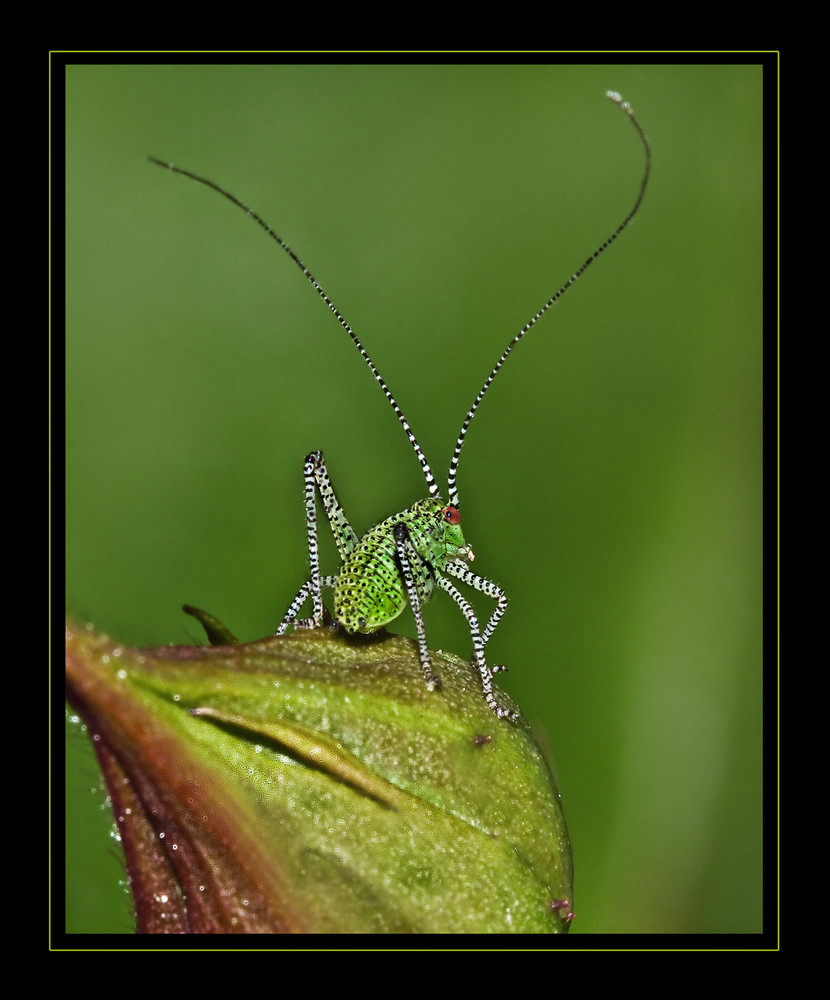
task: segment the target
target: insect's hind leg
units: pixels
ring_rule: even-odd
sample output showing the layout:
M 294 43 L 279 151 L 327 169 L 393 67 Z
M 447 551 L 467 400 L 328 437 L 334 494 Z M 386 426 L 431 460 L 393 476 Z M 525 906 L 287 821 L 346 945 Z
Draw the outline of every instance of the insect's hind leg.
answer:
M 281 635 L 290 627 L 313 628 L 319 626 L 323 620 L 322 588 L 334 588 L 337 576 L 320 577 L 316 498 L 315 491 L 319 491 L 341 559 L 345 559 L 358 543 L 358 539 L 337 500 L 326 469 L 322 452 L 318 451 L 308 454 L 304 466 L 304 501 L 306 518 L 310 575 L 308 581 L 301 587 L 277 630 L 275 635 Z M 312 601 L 312 613 L 311 618 L 296 620 L 302 606 L 310 596 Z
M 322 596 L 320 600 L 320 617 L 312 617 L 305 619 L 297 620 L 296 617 L 300 609 L 312 592 L 312 581 L 308 580 L 301 588 L 291 604 L 275 634 L 280 635 L 284 634 L 287 629 L 292 626 L 299 628 L 312 628 L 317 627 L 322 623 L 323 613 Z M 319 588 L 332 589 L 337 581 L 337 576 L 319 577 Z

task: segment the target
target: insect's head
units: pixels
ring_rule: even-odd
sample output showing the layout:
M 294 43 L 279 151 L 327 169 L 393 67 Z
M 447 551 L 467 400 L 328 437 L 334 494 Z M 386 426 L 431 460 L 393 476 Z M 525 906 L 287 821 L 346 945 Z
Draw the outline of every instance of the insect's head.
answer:
M 475 558 L 473 550 L 465 541 L 461 527 L 461 516 L 458 508 L 453 505 L 444 505 L 443 501 L 439 501 L 441 505 L 436 512 L 443 530 L 443 539 L 447 554 L 450 559 L 464 562 L 471 561 Z

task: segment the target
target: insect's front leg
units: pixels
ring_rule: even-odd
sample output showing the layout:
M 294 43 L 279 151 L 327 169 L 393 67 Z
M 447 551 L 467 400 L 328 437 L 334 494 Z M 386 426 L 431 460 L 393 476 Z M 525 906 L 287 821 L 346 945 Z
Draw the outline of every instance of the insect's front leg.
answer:
M 517 713 L 500 705 L 492 691 L 492 678 L 495 673 L 506 668 L 500 666 L 488 667 L 485 656 L 484 649 L 507 608 L 508 599 L 504 591 L 494 583 L 474 573 L 459 563 L 449 562 L 445 566 L 446 571 L 478 591 L 490 597 L 498 603 L 483 631 L 479 629 L 477 616 L 471 605 L 448 579 L 439 575 L 436 579 L 437 584 L 449 594 L 460 608 L 468 623 L 473 644 L 473 664 L 479 669 L 486 702 L 498 717 L 505 717 L 515 721 L 518 717 Z
M 431 574 L 431 570 L 412 544 L 408 527 L 401 521 L 393 526 L 393 534 L 404 583 L 416 623 L 419 647 L 419 657 L 426 682 L 430 690 L 441 688 L 441 680 L 432 671 L 422 612 L 421 588 L 418 587 L 419 574 Z
M 289 627 L 313 628 L 319 626 L 323 619 L 322 588 L 334 588 L 337 576 L 320 576 L 316 496 L 314 491 L 319 491 L 341 558 L 345 559 L 357 544 L 358 539 L 337 500 L 326 469 L 322 452 L 318 451 L 307 455 L 304 466 L 304 499 L 306 515 L 310 575 L 308 580 L 300 589 L 285 615 L 276 633 L 281 636 Z M 301 608 L 310 595 L 312 602 L 312 616 L 306 619 L 296 620 Z
M 492 636 L 507 608 L 509 601 L 503 589 L 493 582 L 474 573 L 462 563 L 449 561 L 446 565 L 446 571 L 469 586 L 494 600 L 496 605 L 485 628 L 480 634 L 482 651 Z M 494 667 L 491 672 L 495 672 L 505 668 L 501 667 Z

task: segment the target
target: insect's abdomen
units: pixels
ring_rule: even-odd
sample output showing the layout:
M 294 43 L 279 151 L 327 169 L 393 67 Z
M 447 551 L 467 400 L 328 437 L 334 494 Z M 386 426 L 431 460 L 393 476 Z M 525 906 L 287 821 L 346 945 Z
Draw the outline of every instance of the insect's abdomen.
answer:
M 421 604 L 427 603 L 435 587 L 434 570 L 443 568 L 446 563 L 446 554 L 440 520 L 437 516 L 444 502 L 431 499 L 417 502 L 413 507 L 380 523 L 365 534 L 341 568 L 334 591 L 334 617 L 350 632 L 372 633 L 397 618 L 407 604 L 407 597 L 398 562 L 393 529 L 396 524 L 406 524 L 411 542 L 422 559 L 412 565 Z

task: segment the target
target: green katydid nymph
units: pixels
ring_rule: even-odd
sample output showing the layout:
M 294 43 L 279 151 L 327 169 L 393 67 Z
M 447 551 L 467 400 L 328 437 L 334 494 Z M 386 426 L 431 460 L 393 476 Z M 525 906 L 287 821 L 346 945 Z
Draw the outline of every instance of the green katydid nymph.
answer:
M 473 646 L 472 662 L 480 674 L 484 698 L 497 717 L 516 720 L 517 712 L 500 704 L 493 690 L 493 676 L 501 667 L 488 665 L 484 652 L 507 608 L 508 600 L 503 588 L 472 570 L 473 550 L 462 533 L 457 477 L 460 454 L 469 427 L 485 395 L 513 348 L 627 227 L 640 208 L 649 179 L 651 156 L 648 140 L 627 103 L 613 91 L 606 95 L 620 107 L 636 130 L 645 152 L 645 167 L 636 201 L 621 223 L 510 340 L 478 392 L 461 425 L 449 467 L 446 498 L 442 497 L 430 466 L 408 422 L 376 366 L 351 327 L 306 266 L 282 238 L 250 208 L 213 181 L 151 157 L 151 162 L 212 188 L 250 215 L 297 265 L 352 340 L 387 399 L 407 437 L 424 474 L 428 495 L 406 510 L 390 516 L 359 537 L 350 524 L 335 495 L 321 451 L 310 453 L 304 463 L 305 506 L 310 574 L 291 603 L 275 634 L 281 635 L 291 628 L 316 628 L 324 622 L 323 589 L 333 590 L 333 620 L 349 632 L 373 633 L 391 622 L 409 605 L 416 621 L 420 664 L 429 689 L 440 688 L 440 681 L 432 669 L 422 610 L 437 588 L 446 592 L 458 606 L 467 621 Z M 318 546 L 317 503 L 318 492 L 343 564 L 336 575 L 321 575 Z M 456 585 L 455 580 L 492 599 L 496 605 L 482 629 L 475 610 Z M 302 607 L 310 599 L 311 617 L 299 618 Z

